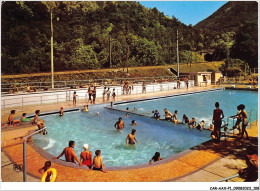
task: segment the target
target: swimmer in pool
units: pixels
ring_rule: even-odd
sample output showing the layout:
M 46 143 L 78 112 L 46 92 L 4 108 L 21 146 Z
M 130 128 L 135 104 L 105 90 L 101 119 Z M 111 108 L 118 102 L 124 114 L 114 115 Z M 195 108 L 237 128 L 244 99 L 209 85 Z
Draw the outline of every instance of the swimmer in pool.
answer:
M 100 115 L 98 111 L 95 115 L 95 116 L 99 116 Z
M 130 114 L 126 113 L 125 117 L 129 117 L 129 115 Z
M 133 145 L 135 144 L 135 140 L 139 145 L 139 143 L 135 137 L 136 130 L 134 129 L 132 129 L 132 133 L 128 134 L 127 138 L 126 139 L 126 146 L 128 146 L 128 144 Z
M 162 160 L 162 157 L 160 157 L 160 153 L 158 152 L 156 152 L 154 156 L 150 159 L 149 164 L 152 164 L 152 161 L 156 162 Z
M 137 110 L 135 106 L 133 110 L 134 111 L 136 111 Z
M 116 122 L 114 126 L 118 131 L 118 132 L 122 132 L 121 131 L 124 127 L 124 121 L 123 123 L 121 116 L 117 122 Z
M 59 116 L 63 116 L 64 114 L 63 107 L 61 107 L 59 112 Z
M 132 124 L 131 122 L 132 127 L 137 126 L 137 124 L 135 120 L 132 120 Z
M 88 112 L 88 105 L 84 105 L 84 106 L 81 110 L 81 111 L 86 112 Z

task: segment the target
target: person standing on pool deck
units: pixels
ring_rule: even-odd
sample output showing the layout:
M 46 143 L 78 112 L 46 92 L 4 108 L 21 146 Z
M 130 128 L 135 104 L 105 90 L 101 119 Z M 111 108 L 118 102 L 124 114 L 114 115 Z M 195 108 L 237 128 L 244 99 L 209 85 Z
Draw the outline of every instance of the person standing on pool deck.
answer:
M 134 129 L 132 129 L 132 133 L 128 134 L 127 138 L 126 139 L 126 146 L 128 146 L 128 141 L 130 145 L 134 145 L 135 144 L 135 140 L 139 145 L 139 143 L 135 137 L 136 130 Z
M 75 159 L 79 164 L 79 166 L 82 166 L 82 164 L 78 158 L 77 157 L 73 148 L 74 148 L 75 144 L 75 142 L 73 141 L 69 141 L 69 147 L 65 147 L 63 151 L 58 157 L 54 157 L 53 159 L 58 159 L 65 154 L 65 158 L 67 162 L 71 162 L 75 163 Z
M 76 91 L 74 91 L 73 98 L 73 105 L 76 106 L 76 98 L 77 94 L 76 96 Z
M 92 103 L 92 98 L 91 100 L 92 92 L 91 87 L 89 85 L 88 92 L 89 95 L 88 104 L 91 103 Z
M 93 100 L 93 104 L 95 104 L 96 94 L 96 85 L 92 91 Z
M 219 102 L 216 102 L 215 105 L 216 109 L 213 112 L 213 117 L 212 122 L 214 125 L 214 130 L 217 137 L 217 140 L 220 141 L 220 132 L 222 120 L 224 118 L 224 114 L 222 110 L 219 107 Z
M 109 86 L 108 89 L 106 93 L 107 93 L 107 101 L 109 101 L 110 96 L 111 92 Z
M 43 170 L 44 172 L 44 173 L 49 169 L 51 168 L 51 161 L 46 161 L 43 167 L 38 170 L 38 171 L 40 174 Z M 51 176 L 52 176 L 52 172 L 48 172 L 46 178 L 45 177 L 45 182 L 50 182 Z
M 112 94 L 112 101 L 115 102 L 116 92 L 115 94 L 115 89 L 114 87 Z
M 124 122 L 123 122 L 121 117 L 120 116 L 119 121 L 116 122 L 114 126 L 115 126 L 115 127 L 120 133 L 120 129 L 121 131 L 124 127 Z
M 104 87 L 103 94 L 102 93 L 103 97 L 103 102 L 105 102 L 105 97 L 106 91 L 106 87 Z
M 242 131 L 240 139 L 242 139 L 244 134 L 245 133 L 247 137 L 246 139 L 249 139 L 248 134 L 246 130 L 247 122 L 248 124 L 247 120 L 248 116 L 245 110 L 245 105 L 242 104 L 238 106 L 239 108 L 240 111 L 241 109 L 240 115 L 239 113 L 242 123 Z

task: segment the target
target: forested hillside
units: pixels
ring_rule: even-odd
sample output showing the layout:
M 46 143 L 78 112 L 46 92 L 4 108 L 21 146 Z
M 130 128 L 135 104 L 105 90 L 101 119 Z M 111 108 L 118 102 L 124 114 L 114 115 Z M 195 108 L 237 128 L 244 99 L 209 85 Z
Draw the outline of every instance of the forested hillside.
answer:
M 257 11 L 257 2 L 229 2 L 217 11 L 210 17 L 194 27 L 185 25 L 176 18 L 169 18 L 155 8 L 151 9 L 146 8 L 137 2 L 129 1 L 96 1 L 75 1 L 53 2 L 49 1 L 39 2 L 34 1 L 16 2 L 7 1 L 2 3 L 1 12 L 1 42 L 1 68 L 2 74 L 11 74 L 41 72 L 50 72 L 51 62 L 51 12 L 53 23 L 54 55 L 54 71 L 62 71 L 125 67 L 126 66 L 142 66 L 175 64 L 177 56 L 176 50 L 177 30 L 178 32 L 180 63 L 200 62 L 204 58 L 199 54 L 199 50 L 208 50 L 214 53 L 207 55 L 207 61 L 217 61 L 232 58 L 241 59 L 236 66 L 241 68 L 252 67 L 257 67 L 258 38 Z M 111 51 L 111 65 L 109 55 Z
M 242 25 L 249 22 L 253 22 L 257 23 L 258 15 L 258 3 L 255 1 L 230 1 L 224 5 L 210 16 L 202 21 L 195 25 L 195 28 L 200 29 L 206 29 L 211 31 L 216 34 L 222 34 L 228 32 L 238 32 L 238 31 Z
M 128 56 L 128 66 L 162 65 L 176 63 L 176 32 L 178 28 L 179 37 L 180 62 L 192 62 L 201 61 L 200 56 L 194 52 L 203 48 L 203 35 L 198 34 L 196 30 L 183 24 L 176 19 L 167 17 L 156 9 L 148 9 L 136 2 L 110 2 L 112 1 L 104 2 L 100 1 L 96 2 L 70 2 L 4 2 L 2 5 L 2 74 L 9 74 L 39 72 L 50 71 L 50 61 L 51 15 L 50 13 L 52 9 L 53 17 L 54 49 L 54 59 L 55 71 L 104 68 L 109 67 L 109 41 L 111 40 L 112 67 L 121 67 L 126 65 Z
M 204 31 L 203 33 L 211 39 L 211 43 L 207 45 L 209 48 L 214 50 L 214 52 L 211 59 L 216 60 L 221 60 L 232 57 L 230 58 L 240 59 L 244 61 L 252 68 L 258 67 L 258 1 L 230 1 L 224 5 L 214 13 L 210 16 L 193 27 L 196 29 L 200 29 Z

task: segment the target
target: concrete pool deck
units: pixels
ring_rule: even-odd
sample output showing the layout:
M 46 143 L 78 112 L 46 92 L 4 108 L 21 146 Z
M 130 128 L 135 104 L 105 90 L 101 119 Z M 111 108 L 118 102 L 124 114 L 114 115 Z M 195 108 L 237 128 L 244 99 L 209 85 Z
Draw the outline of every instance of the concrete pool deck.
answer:
M 181 155 L 174 160 L 163 162 L 164 161 L 155 163 L 149 167 L 136 169 L 111 171 L 105 173 L 63 166 L 52 160 L 52 167 L 56 168 L 58 173 L 56 181 L 63 182 L 88 182 L 92 181 L 97 182 L 147 182 L 170 181 L 184 182 L 182 181 L 194 182 L 198 181 L 200 182 L 215 181 L 238 173 L 238 169 L 246 167 L 244 159 L 246 146 L 250 144 L 257 145 L 258 137 L 258 125 L 253 124 L 251 128 L 248 131 L 250 138 L 249 140 L 238 140 L 235 138 L 230 138 L 226 141 L 222 141 L 218 143 L 211 141 L 192 148 L 185 155 Z M 41 175 L 38 171 L 47 159 L 43 157 L 40 153 L 35 150 L 31 143 L 27 143 L 27 170 L 30 176 L 27 181 L 39 181 Z M 8 157 L 10 161 L 18 164 L 22 164 L 22 144 L 18 145 L 3 148 L 2 157 L 6 162 Z M 150 97 L 155 96 L 160 96 L 192 91 L 204 90 L 208 88 L 195 87 L 188 90 L 184 89 L 161 92 L 130 96 L 120 96 L 117 101 Z M 19 181 L 17 176 L 12 176 L 15 172 L 6 171 L 2 160 L 2 180 L 5 182 Z M 57 110 L 61 105 L 61 103 L 55 105 L 51 104 L 42 106 L 36 106 L 32 107 L 44 111 Z M 22 112 L 33 113 L 31 105 L 30 108 L 14 108 Z M 62 103 L 62 105 L 65 109 L 72 107 L 72 103 Z M 241 178 L 235 178 L 230 181 L 243 181 Z M 102 102 L 102 100 L 98 100 L 98 104 Z M 86 103 L 83 102 L 78 104 L 83 105 Z M 7 117 L 9 112 L 8 110 Z

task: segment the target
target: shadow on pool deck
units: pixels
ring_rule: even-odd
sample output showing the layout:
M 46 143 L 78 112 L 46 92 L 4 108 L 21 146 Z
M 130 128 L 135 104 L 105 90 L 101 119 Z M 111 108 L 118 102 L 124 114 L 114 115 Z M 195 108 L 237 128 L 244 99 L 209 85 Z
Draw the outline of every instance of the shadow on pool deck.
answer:
M 191 148 L 191 150 L 201 150 L 213 153 L 217 153 L 221 155 L 223 157 L 227 156 L 231 156 L 236 159 L 245 159 L 245 157 L 247 153 L 246 149 L 248 148 L 246 147 L 252 146 L 257 152 L 258 144 L 258 137 L 250 137 L 250 140 L 236 138 L 232 138 L 225 141 L 217 142 L 215 140 L 211 140 L 194 147 Z

